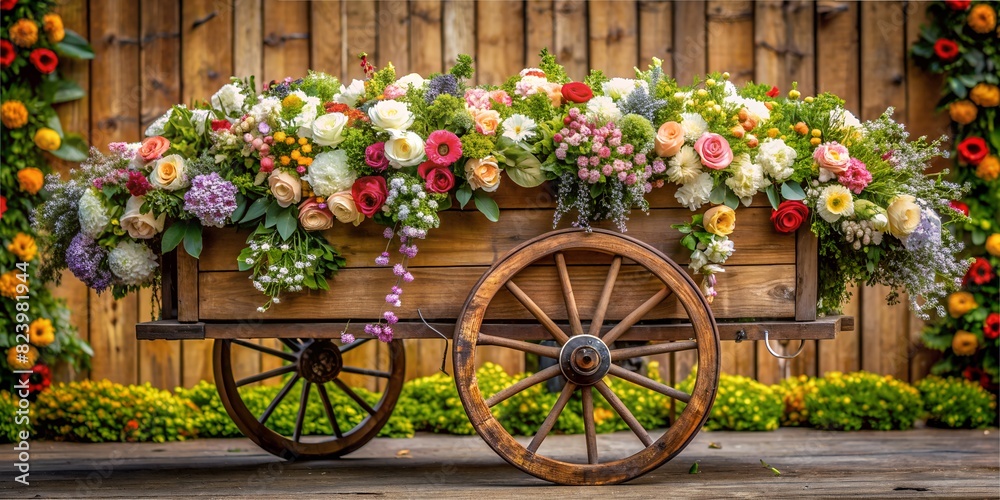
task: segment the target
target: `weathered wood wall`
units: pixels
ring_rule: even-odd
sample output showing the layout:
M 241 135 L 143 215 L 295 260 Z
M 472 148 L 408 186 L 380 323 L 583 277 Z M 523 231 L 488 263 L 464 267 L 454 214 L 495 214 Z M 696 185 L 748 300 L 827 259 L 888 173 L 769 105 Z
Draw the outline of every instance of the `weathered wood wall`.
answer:
M 356 55 L 364 50 L 379 65 L 391 61 L 400 73 L 443 71 L 462 52 L 476 57 L 478 81 L 495 83 L 533 63 L 540 48 L 551 47 L 574 78 L 582 78 L 590 66 L 617 76 L 628 76 L 655 55 L 683 83 L 707 71 L 729 71 L 737 82 L 752 80 L 771 83 L 785 91 L 796 81 L 804 95 L 826 90 L 842 96 L 850 109 L 864 119 L 874 118 L 891 105 L 916 135 L 941 135 L 948 121 L 932 112 L 940 82 L 912 65 L 905 56 L 924 18 L 924 5 L 904 2 L 714 1 L 497 1 L 487 2 L 426 0 L 396 1 L 352 0 L 67 0 L 61 10 L 67 25 L 90 39 L 98 56 L 91 63 L 65 62 L 63 68 L 89 92 L 87 98 L 60 109 L 65 128 L 88 134 L 91 143 L 102 147 L 114 140 L 138 140 L 141 130 L 174 103 L 206 99 L 232 75 L 258 75 L 258 82 L 303 74 L 310 68 L 349 78 L 362 76 Z M 118 301 L 92 293 L 69 276 L 55 292 L 68 299 L 81 335 L 92 343 L 96 354 L 90 376 L 128 383 L 149 381 L 160 387 L 189 386 L 211 375 L 210 342 L 136 342 L 132 324 L 149 318 L 150 297 L 145 293 Z M 791 374 L 864 369 L 910 380 L 926 373 L 931 358 L 917 346 L 920 323 L 902 306 L 884 306 L 885 289 L 860 289 L 845 310 L 858 318 L 858 331 L 810 346 L 788 366 Z M 781 377 L 780 365 L 761 345 L 724 343 L 722 370 L 773 382 Z M 440 364 L 441 342 L 421 341 L 408 346 L 409 375 L 430 373 Z M 248 370 L 260 365 L 258 360 L 248 360 Z M 681 359 L 672 370 L 686 369 Z

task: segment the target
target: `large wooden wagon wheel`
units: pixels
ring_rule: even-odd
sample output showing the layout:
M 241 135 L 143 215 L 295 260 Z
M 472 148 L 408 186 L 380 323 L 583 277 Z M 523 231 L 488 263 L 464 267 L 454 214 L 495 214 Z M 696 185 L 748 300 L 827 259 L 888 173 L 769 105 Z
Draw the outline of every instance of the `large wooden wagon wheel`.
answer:
M 328 339 L 295 339 L 283 338 L 279 340 L 289 349 L 280 350 L 257 344 L 253 340 L 233 339 L 216 340 L 214 347 L 214 371 L 220 397 L 230 416 L 240 430 L 260 447 L 272 454 L 289 460 L 302 459 L 333 458 L 347 454 L 358 449 L 375 437 L 388 420 L 400 394 L 404 380 L 405 359 L 402 341 L 398 340 L 389 343 L 389 368 L 384 371 L 344 365 L 343 354 L 372 339 L 359 339 L 352 344 L 340 345 Z M 235 379 L 233 367 L 234 348 L 252 350 L 282 360 L 283 365 L 242 379 Z M 251 413 L 240 394 L 239 388 L 267 380 L 278 380 L 282 382 L 280 391 L 260 414 Z M 298 391 L 299 408 L 291 435 L 281 434 L 266 425 L 276 409 L 298 383 L 301 387 Z M 311 397 L 318 397 L 322 404 L 325 418 L 329 421 L 333 434 L 329 436 L 302 436 L 307 404 Z M 384 390 L 379 401 L 373 404 L 366 401 L 340 378 L 342 372 L 384 380 Z M 331 391 L 339 391 L 346 395 L 366 414 L 361 422 L 351 428 L 342 427 L 338 420 L 335 405 L 331 403 Z
M 456 381 L 461 400 L 477 432 L 501 457 L 525 472 L 556 483 L 583 485 L 612 484 L 630 480 L 658 467 L 680 452 L 703 426 L 717 391 L 719 364 L 719 344 L 717 328 L 708 304 L 690 276 L 661 252 L 633 238 L 606 231 L 563 230 L 551 232 L 521 245 L 495 264 L 473 288 L 456 326 L 454 354 Z M 567 381 L 551 411 L 527 446 L 509 434 L 491 412 L 491 408 L 523 390 L 561 375 Z M 559 362 L 492 394 L 482 394 L 475 373 L 477 346 L 499 346 L 554 359 Z M 608 385 L 609 377 L 625 380 L 688 404 L 661 437 L 653 438 Z M 487 308 L 501 289 L 506 288 L 537 320 L 547 335 L 558 343 L 558 347 L 480 333 Z M 676 296 L 693 328 L 690 340 L 648 343 L 640 346 L 619 347 L 614 343 L 670 295 Z M 696 350 L 699 367 L 691 395 L 618 365 L 625 360 L 684 350 Z M 591 318 L 581 318 L 564 252 L 595 252 L 612 256 L 606 280 Z M 551 289 L 561 288 L 569 324 L 563 327 L 552 320 L 535 301 L 516 284 L 517 274 L 534 263 L 550 264 L 553 260 L 560 280 Z M 538 450 L 571 399 L 582 407 L 587 455 L 567 461 L 565 457 L 553 458 Z M 613 290 L 623 262 L 642 265 L 663 287 L 645 301 L 627 307 L 628 312 L 615 326 L 604 320 L 610 302 L 621 300 Z M 594 408 L 596 397 L 603 397 L 638 438 L 635 454 L 607 453 L 608 458 L 598 453 Z

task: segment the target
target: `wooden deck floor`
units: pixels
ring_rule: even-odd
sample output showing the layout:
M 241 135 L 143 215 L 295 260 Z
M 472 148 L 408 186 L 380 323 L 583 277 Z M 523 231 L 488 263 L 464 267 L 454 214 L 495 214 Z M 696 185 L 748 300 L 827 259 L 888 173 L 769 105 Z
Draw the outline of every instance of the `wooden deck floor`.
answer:
M 83 444 L 32 442 L 30 486 L 15 484 L 11 467 L 0 485 L 0 498 L 121 498 L 182 497 L 231 498 L 264 496 L 272 498 L 324 498 L 334 495 L 368 495 L 392 498 L 536 498 L 540 495 L 579 498 L 748 498 L 857 497 L 1000 498 L 1000 433 L 995 428 L 988 431 L 952 431 L 925 429 L 901 432 L 826 432 L 802 429 L 783 429 L 769 433 L 701 432 L 680 456 L 652 473 L 624 485 L 599 488 L 557 487 L 526 475 L 503 462 L 477 437 L 419 435 L 412 439 L 377 439 L 350 457 L 334 461 L 288 463 L 277 460 L 244 439 L 209 440 L 164 444 Z M 605 450 L 627 449 L 637 443 L 631 434 L 602 435 L 600 446 Z M 552 453 L 575 450 L 580 437 L 552 436 L 543 444 Z M 781 471 L 780 478 L 760 466 L 760 458 Z M 687 471 L 698 460 L 701 472 L 693 476 Z M 722 449 L 711 449 L 708 443 L 718 443 Z

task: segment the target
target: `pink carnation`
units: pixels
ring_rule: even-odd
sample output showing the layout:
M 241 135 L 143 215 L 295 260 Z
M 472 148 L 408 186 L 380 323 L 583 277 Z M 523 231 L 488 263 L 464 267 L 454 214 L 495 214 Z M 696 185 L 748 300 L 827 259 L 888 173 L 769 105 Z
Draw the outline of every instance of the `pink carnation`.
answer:
M 865 187 L 872 181 L 872 175 L 867 169 L 865 164 L 856 158 L 850 158 L 846 169 L 838 176 L 838 180 L 841 184 L 849 189 L 856 194 L 860 194 Z
M 389 84 L 383 92 L 385 99 L 389 100 L 396 99 L 402 97 L 406 94 L 406 90 L 402 87 L 395 84 Z
M 482 110 L 490 109 L 490 97 L 489 92 L 483 89 L 475 88 L 466 90 L 464 97 L 467 105 L 472 108 Z

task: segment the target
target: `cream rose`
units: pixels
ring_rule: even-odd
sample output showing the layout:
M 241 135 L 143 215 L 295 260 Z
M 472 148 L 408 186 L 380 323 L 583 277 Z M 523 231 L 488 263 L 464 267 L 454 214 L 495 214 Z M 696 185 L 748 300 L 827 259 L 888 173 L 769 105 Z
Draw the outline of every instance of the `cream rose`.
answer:
M 406 131 L 414 120 L 414 115 L 410 111 L 407 104 L 403 102 L 390 100 L 378 102 L 369 109 L 368 114 L 373 125 L 378 128 L 389 131 Z
M 465 166 L 465 171 L 466 177 L 472 189 L 482 189 L 483 191 L 490 192 L 496 191 L 499 185 L 501 177 L 501 171 L 494 156 L 490 156 L 482 159 L 470 159 Z
M 328 207 L 321 203 L 315 198 L 308 198 L 299 205 L 298 210 L 298 217 L 301 227 L 307 231 L 317 231 L 329 229 L 332 225 L 332 220 L 333 216 Z
M 391 138 L 385 142 L 384 148 L 385 156 L 390 159 L 390 164 L 395 168 L 399 168 L 416 166 L 423 161 L 425 152 L 424 147 L 424 140 L 420 136 L 413 132 L 393 132 Z
M 275 170 L 268 176 L 268 182 L 271 192 L 281 207 L 287 207 L 301 200 L 302 189 L 301 182 L 297 177 L 289 173 L 279 170 Z
M 676 155 L 680 150 L 684 143 L 685 137 L 684 131 L 679 123 L 672 121 L 668 121 L 659 127 L 654 141 L 656 154 L 661 157 L 670 157 Z
M 156 188 L 169 191 L 173 191 L 187 187 L 189 183 L 186 173 L 185 161 L 180 155 L 174 154 L 162 158 L 157 161 L 149 178 L 150 183 Z
M 322 146 L 326 146 L 335 147 L 344 141 L 343 131 L 348 121 L 348 117 L 341 113 L 330 113 L 321 116 L 315 119 L 312 124 L 312 133 L 314 142 Z
M 474 113 L 474 118 L 477 132 L 486 135 L 494 135 L 500 123 L 500 114 L 495 110 L 481 110 Z
M 887 208 L 888 228 L 889 233 L 898 238 L 903 239 L 913 232 L 920 223 L 921 213 L 920 207 L 916 205 L 914 196 L 908 195 L 901 195 L 894 198 Z
M 326 199 L 326 203 L 329 209 L 337 220 L 343 223 L 350 223 L 357 227 L 364 219 L 364 214 L 358 211 L 357 207 L 352 195 L 351 191 L 342 191 L 331 196 Z
M 144 202 L 144 197 L 139 197 L 133 196 L 127 201 L 124 214 L 120 219 L 121 227 L 127 231 L 130 237 L 137 239 L 150 239 L 163 230 L 165 219 L 165 214 L 161 214 L 158 218 L 154 217 L 151 211 L 144 214 L 140 213 L 140 209 Z

